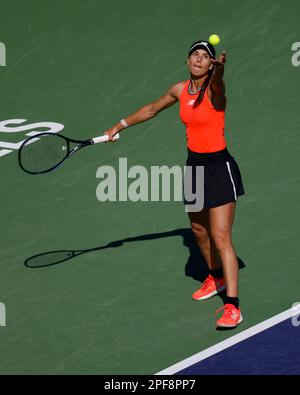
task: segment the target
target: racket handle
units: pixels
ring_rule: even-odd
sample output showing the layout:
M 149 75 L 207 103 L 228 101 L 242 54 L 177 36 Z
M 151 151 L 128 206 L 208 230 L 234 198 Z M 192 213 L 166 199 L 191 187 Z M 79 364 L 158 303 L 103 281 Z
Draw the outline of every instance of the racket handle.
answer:
M 109 140 L 109 136 L 107 135 L 102 135 L 104 136 L 97 137 L 92 139 L 93 143 L 95 144 L 103 142 L 107 142 Z M 113 140 L 117 140 L 119 137 L 119 133 L 115 135 L 114 136 Z

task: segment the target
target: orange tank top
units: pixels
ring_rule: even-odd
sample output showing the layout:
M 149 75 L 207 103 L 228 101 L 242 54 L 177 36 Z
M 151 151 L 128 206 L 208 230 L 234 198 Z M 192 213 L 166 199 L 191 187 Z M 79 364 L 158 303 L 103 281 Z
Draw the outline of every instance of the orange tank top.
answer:
M 221 151 L 226 147 L 226 142 L 224 134 L 225 118 L 225 111 L 217 111 L 212 105 L 207 94 L 207 88 L 202 101 L 195 109 L 193 105 L 199 94 L 192 95 L 188 93 L 188 88 L 190 81 L 188 80 L 185 84 L 180 97 L 180 110 L 179 114 L 181 120 L 186 127 L 187 146 L 191 151 L 200 153 Z

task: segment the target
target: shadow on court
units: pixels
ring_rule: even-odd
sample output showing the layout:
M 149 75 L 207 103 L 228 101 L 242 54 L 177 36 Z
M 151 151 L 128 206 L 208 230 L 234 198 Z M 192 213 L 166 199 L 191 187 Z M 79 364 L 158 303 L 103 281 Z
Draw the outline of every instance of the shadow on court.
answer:
M 208 274 L 208 268 L 204 259 L 197 245 L 193 234 L 191 228 L 181 228 L 170 231 L 158 233 L 147 234 L 129 238 L 113 241 L 105 245 L 89 249 L 77 250 L 64 250 L 50 251 L 38 254 L 28 258 L 25 260 L 24 265 L 29 268 L 40 268 L 47 267 L 59 264 L 87 253 L 112 248 L 119 248 L 128 243 L 171 237 L 182 237 L 183 244 L 189 249 L 189 257 L 185 267 L 185 272 L 186 276 L 191 277 L 196 280 L 203 282 Z M 245 267 L 245 265 L 240 258 L 238 258 L 239 268 Z

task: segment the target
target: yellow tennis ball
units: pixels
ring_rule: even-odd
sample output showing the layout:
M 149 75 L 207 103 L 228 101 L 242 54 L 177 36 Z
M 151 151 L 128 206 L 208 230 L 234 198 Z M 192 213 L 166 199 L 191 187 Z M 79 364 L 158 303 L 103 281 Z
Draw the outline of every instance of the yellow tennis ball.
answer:
M 220 37 L 216 34 L 212 34 L 210 35 L 208 40 L 211 45 L 215 45 L 214 46 L 219 44 L 220 42 Z

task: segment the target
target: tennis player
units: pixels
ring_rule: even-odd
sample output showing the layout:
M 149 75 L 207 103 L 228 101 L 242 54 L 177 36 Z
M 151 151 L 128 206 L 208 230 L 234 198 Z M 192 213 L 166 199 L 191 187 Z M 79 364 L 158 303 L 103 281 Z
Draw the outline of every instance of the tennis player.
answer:
M 237 163 L 226 147 L 224 128 L 226 103 L 225 86 L 223 78 L 226 59 L 225 51 L 216 59 L 215 47 L 203 39 L 192 44 L 188 51 L 187 64 L 190 75 L 190 79 L 175 84 L 159 99 L 142 107 L 132 114 L 123 119 L 105 132 L 111 141 L 114 135 L 131 126 L 149 120 L 154 117 L 161 111 L 173 105 L 179 101 L 180 107 L 180 118 L 186 128 L 187 146 L 188 155 L 186 165 L 194 167 L 199 166 L 204 166 L 204 205 L 202 210 L 188 213 L 192 229 L 198 245 L 207 264 L 210 272 L 200 288 L 193 293 L 192 298 L 197 301 L 208 299 L 226 289 L 226 294 L 223 307 L 217 310 L 216 314 L 222 312 L 221 316 L 216 320 L 216 326 L 234 328 L 243 321 L 239 304 L 238 291 L 238 263 L 231 236 L 237 199 L 245 193 L 239 168 Z

